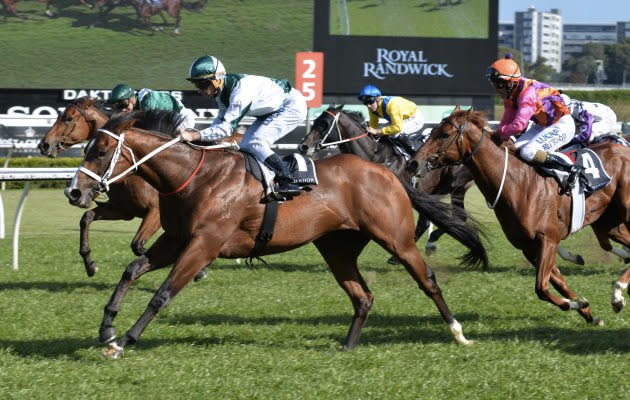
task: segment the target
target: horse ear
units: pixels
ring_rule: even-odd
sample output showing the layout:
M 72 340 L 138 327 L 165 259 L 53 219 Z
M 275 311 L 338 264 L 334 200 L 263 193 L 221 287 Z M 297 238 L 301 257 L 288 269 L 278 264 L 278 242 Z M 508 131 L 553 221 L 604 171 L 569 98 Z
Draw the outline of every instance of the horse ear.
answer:
M 85 103 L 86 107 L 89 107 L 93 105 L 96 100 L 97 102 L 98 98 L 92 97 L 89 97 Z
M 461 109 L 459 105 L 456 105 L 453 111 L 460 111 Z
M 340 111 L 344 108 L 345 104 L 342 104 L 336 109 Z

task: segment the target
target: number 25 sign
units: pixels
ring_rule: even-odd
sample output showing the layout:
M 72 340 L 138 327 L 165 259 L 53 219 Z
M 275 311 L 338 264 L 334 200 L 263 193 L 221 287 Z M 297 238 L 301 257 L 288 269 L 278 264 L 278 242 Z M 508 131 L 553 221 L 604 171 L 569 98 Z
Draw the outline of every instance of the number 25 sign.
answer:
M 323 60 L 324 54 L 321 52 L 298 52 L 296 55 L 296 88 L 306 97 L 308 108 L 314 108 L 322 106 L 323 79 Z

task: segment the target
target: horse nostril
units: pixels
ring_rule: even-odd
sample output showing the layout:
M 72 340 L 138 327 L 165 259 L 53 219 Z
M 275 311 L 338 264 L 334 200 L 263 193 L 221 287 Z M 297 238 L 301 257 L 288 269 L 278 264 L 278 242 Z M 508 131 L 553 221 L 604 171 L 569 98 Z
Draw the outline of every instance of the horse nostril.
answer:
M 412 160 L 407 166 L 406 169 L 410 174 L 414 174 L 417 173 L 419 165 L 417 161 L 416 160 Z
M 42 153 L 48 150 L 50 146 L 49 145 L 48 143 L 44 142 L 40 142 L 38 146 L 40 150 Z
M 73 201 L 77 201 L 81 196 L 81 191 L 78 189 L 65 188 L 64 193 L 68 199 L 72 202 Z
M 299 152 L 302 154 L 306 154 L 308 152 L 309 148 L 309 146 L 304 144 L 300 144 L 298 147 Z

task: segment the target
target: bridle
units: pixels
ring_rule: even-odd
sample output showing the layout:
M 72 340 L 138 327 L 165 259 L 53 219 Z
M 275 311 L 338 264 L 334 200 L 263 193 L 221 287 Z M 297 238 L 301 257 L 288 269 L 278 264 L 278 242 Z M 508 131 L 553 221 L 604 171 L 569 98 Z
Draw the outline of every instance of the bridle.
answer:
M 358 125 L 365 133 L 361 134 L 361 135 L 344 139 L 342 138 L 341 131 L 339 125 L 339 119 L 342 112 L 340 111 L 336 114 L 328 110 L 325 110 L 324 113 L 328 114 L 333 117 L 333 120 L 329 127 L 327 132 L 324 135 L 319 143 L 315 146 L 316 152 L 324 148 L 332 146 L 357 140 L 362 138 L 368 136 L 368 132 L 364 130 L 364 128 L 351 118 L 350 119 Z M 336 128 L 337 133 L 339 140 L 331 142 L 326 142 L 327 137 L 328 138 L 335 128 Z M 320 134 L 324 132 L 320 132 Z
M 452 165 L 458 165 L 467 163 L 472 160 L 472 158 L 479 148 L 485 137 L 487 130 L 482 127 L 482 134 L 480 139 L 468 156 L 464 154 L 463 145 L 463 137 L 466 127 L 466 122 L 462 122 L 460 125 L 456 125 L 452 120 L 447 117 L 441 120 L 440 125 L 447 124 L 455 128 L 457 133 L 451 137 L 449 141 L 444 145 L 441 148 L 435 155 L 427 157 L 426 166 L 429 170 L 437 169 L 443 166 L 441 162 L 444 158 L 447 149 L 454 143 L 456 144 L 460 159 L 450 164 Z
M 66 127 L 60 139 L 55 146 L 58 149 L 63 148 L 65 143 L 65 139 L 69 137 L 74 131 L 79 123 L 78 120 L 71 123 L 66 120 L 64 120 Z M 83 118 L 85 122 L 90 128 L 91 133 L 96 127 L 96 120 L 89 117 L 85 110 L 73 102 L 66 107 L 66 111 L 64 113 L 71 107 L 77 110 Z

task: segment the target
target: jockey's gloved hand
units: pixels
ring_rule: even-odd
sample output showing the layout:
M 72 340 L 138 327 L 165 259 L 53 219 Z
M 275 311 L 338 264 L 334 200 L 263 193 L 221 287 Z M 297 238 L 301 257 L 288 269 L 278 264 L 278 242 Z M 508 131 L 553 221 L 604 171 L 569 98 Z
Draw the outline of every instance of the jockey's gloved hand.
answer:
M 187 128 L 186 128 L 179 131 L 179 134 L 183 141 L 189 142 L 193 141 L 197 141 L 201 140 L 201 136 L 199 131 L 195 129 Z

